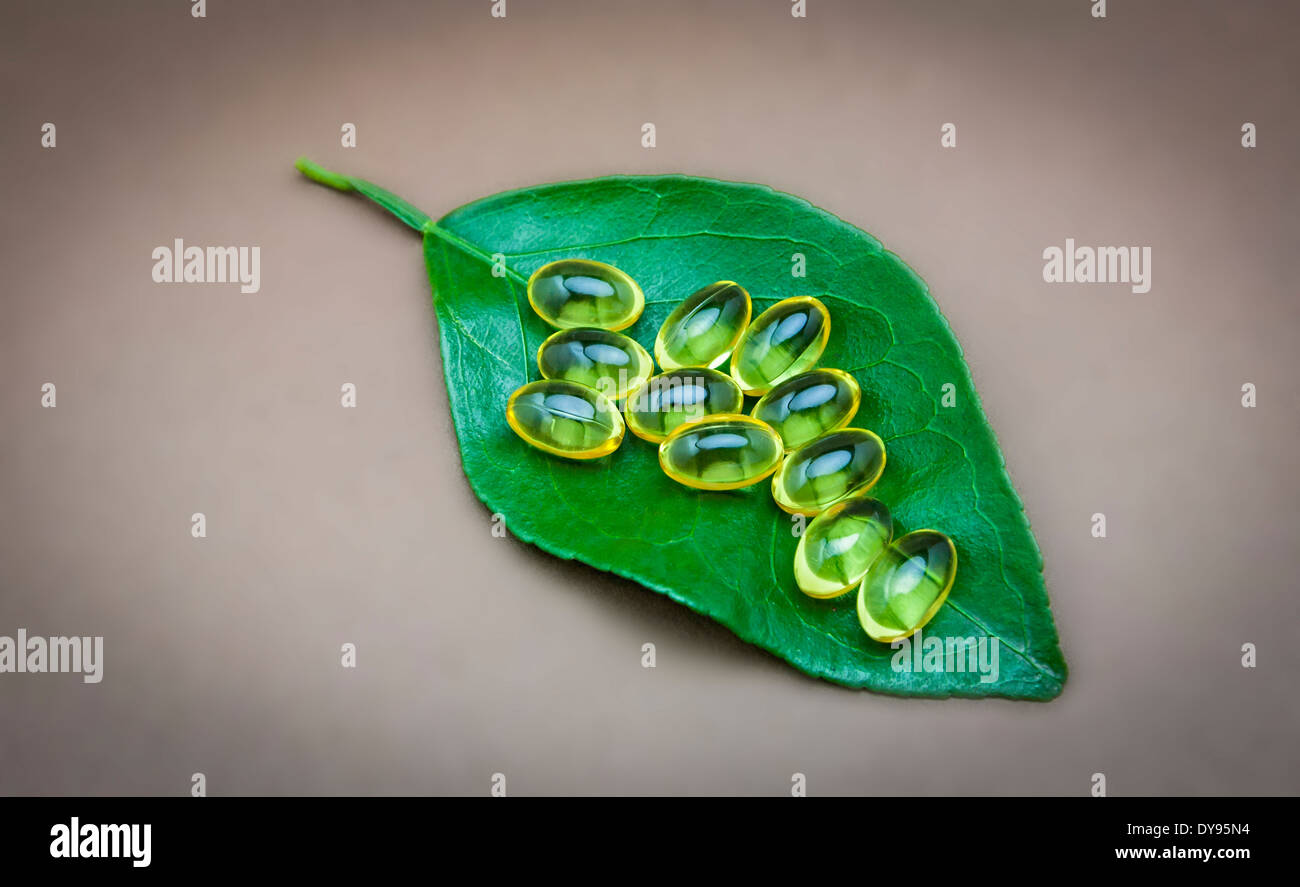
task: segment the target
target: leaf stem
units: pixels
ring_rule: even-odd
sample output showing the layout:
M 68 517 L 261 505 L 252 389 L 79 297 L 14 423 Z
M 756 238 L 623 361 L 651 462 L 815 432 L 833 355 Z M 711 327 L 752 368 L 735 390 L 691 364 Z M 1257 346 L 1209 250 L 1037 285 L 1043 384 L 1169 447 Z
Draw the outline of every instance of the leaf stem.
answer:
M 423 232 L 433 225 L 433 219 L 427 214 L 402 198 L 364 179 L 346 176 L 325 169 L 301 156 L 295 163 L 295 167 L 311 180 L 343 192 L 357 192 L 386 210 L 414 230 Z

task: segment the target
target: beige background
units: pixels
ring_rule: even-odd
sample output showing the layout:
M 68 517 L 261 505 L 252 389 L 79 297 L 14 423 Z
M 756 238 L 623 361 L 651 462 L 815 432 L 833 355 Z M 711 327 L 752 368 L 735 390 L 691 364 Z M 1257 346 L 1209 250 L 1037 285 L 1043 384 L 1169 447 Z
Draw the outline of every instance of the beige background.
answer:
M 182 793 L 201 770 L 212 793 L 485 793 L 498 770 L 512 793 L 784 793 L 799 770 L 813 793 L 1087 793 L 1091 773 L 1105 771 L 1111 794 L 1298 792 L 1297 627 L 1296 165 L 1297 12 L 1284 4 L 1112 2 L 1107 20 L 1092 19 L 1088 2 L 809 2 L 808 19 L 791 19 L 788 2 L 510 2 L 508 19 L 493 20 L 489 2 L 209 3 L 206 20 L 191 19 L 187 3 L 5 2 L 0 29 L 3 301 L 0 359 L 0 632 L 105 635 L 105 681 L 89 687 L 70 675 L 0 675 L 0 793 Z M 878 235 L 926 278 L 958 335 L 1046 558 L 1048 586 L 1072 677 L 1054 703 L 898 700 L 812 681 L 711 623 L 637 586 L 493 536 L 459 469 L 418 238 L 376 211 L 299 179 L 290 163 L 304 152 L 325 165 L 377 180 L 435 215 L 500 189 L 615 172 L 682 172 L 764 182 L 807 198 Z M 179 236 L 192 244 L 262 246 L 262 291 L 153 285 L 151 250 Z M 1043 284 L 1041 250 L 1064 242 L 1153 247 L 1153 290 Z M 341 643 L 358 644 L 359 668 L 339 667 Z M 193 511 L 207 513 L 209 538 L 189 538 Z M 939 149 L 939 127 L 957 123 L 958 148 Z M 359 387 L 357 410 L 338 407 L 344 381 Z M 39 408 L 44 381 L 58 384 L 58 409 Z M 339 147 L 341 123 L 358 125 L 358 148 Z M 1259 147 L 1240 147 L 1242 122 L 1258 124 Z M 1088 534 L 1095 511 L 1109 516 L 1109 539 Z M 43 122 L 58 124 L 57 149 L 39 147 Z M 658 125 L 658 148 L 639 147 L 643 122 Z M 1240 385 L 1258 385 L 1259 407 L 1240 407 Z M 1259 668 L 1240 667 L 1244 642 L 1258 644 Z M 658 645 L 658 668 L 640 668 L 644 642 Z

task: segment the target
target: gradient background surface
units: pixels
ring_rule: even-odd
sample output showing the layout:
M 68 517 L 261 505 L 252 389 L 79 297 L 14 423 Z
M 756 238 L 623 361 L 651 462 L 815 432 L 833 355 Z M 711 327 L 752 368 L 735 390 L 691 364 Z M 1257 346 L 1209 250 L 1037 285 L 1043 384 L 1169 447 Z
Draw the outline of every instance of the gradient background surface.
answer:
M 1296 281 L 1297 9 L 1289 4 L 1112 2 L 1106 20 L 1091 18 L 1089 2 L 810 2 L 808 19 L 791 19 L 788 2 L 510 2 L 506 20 L 492 19 L 489 2 L 208 2 L 205 20 L 171 3 L 4 2 L 0 38 L 3 300 L 0 357 L 0 634 L 104 635 L 104 682 L 85 686 L 76 675 L 0 675 L 0 793 L 189 793 L 191 773 L 206 773 L 209 793 L 487 793 L 492 773 L 505 772 L 510 793 L 786 793 L 797 770 L 812 793 L 1086 794 L 1100 770 L 1112 795 L 1300 792 L 1296 573 L 1300 557 Z M 959 338 L 1045 556 L 1048 587 L 1072 677 L 1053 703 L 905 700 L 846 690 L 806 677 L 699 616 L 632 584 L 497 537 L 459 468 L 418 237 L 378 212 L 303 180 L 291 167 L 298 154 L 387 186 L 435 216 L 497 190 L 610 173 L 678 172 L 766 183 L 804 197 L 873 233 L 925 278 Z M 1082 244 L 1151 246 L 1153 289 L 1044 284 L 1041 251 L 1069 237 Z M 192 245 L 260 245 L 263 287 L 154 285 L 151 251 L 180 237 Z M 358 385 L 358 409 L 339 408 L 340 384 Z M 208 539 L 191 540 L 189 516 L 207 513 Z M 958 124 L 958 148 L 939 148 L 942 123 Z M 358 669 L 339 667 L 342 643 L 358 645 Z M 1242 122 L 1258 124 L 1258 148 L 1240 147 Z M 1106 513 L 1110 538 L 1092 539 L 1090 516 Z M 58 409 L 39 406 L 45 381 L 58 384 Z M 40 148 L 43 122 L 57 123 L 58 148 Z M 1241 668 L 1241 644 L 1258 645 L 1258 669 Z M 358 125 L 358 147 L 339 147 L 342 123 Z M 1242 383 L 1258 385 L 1258 408 L 1241 408 Z M 658 147 L 640 148 L 640 126 L 656 123 Z M 658 668 L 640 667 L 644 642 L 657 644 Z

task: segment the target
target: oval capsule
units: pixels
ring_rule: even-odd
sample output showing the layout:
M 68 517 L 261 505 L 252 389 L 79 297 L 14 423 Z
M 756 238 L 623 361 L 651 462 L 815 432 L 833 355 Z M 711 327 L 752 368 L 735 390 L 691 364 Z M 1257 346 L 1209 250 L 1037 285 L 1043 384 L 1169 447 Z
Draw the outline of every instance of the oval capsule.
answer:
M 740 412 L 743 406 L 743 395 L 730 377 L 716 370 L 695 367 L 675 370 L 652 377 L 629 393 L 625 409 L 625 420 L 629 429 L 638 437 L 659 444 L 676 428 L 689 422 L 699 421 L 711 415 Z
M 746 330 L 732 356 L 731 375 L 747 396 L 760 396 L 787 379 L 813 367 L 825 349 L 830 333 L 830 315 L 824 304 L 810 295 L 782 300 L 764 311 Z
M 637 283 L 626 273 L 608 264 L 584 259 L 567 259 L 549 263 L 537 269 L 530 277 L 527 284 L 527 297 L 535 312 L 550 325 L 562 329 L 594 327 L 615 331 L 631 326 L 640 316 L 644 308 L 644 295 Z
M 624 436 L 625 425 L 617 407 L 610 399 L 593 388 L 573 382 L 556 379 L 545 379 L 524 385 L 510 396 L 506 409 L 507 421 L 516 434 L 532 446 L 556 455 L 572 459 L 592 459 L 607 455 L 617 449 Z
M 794 572 L 797 585 L 808 596 L 821 599 L 837 597 L 853 589 L 862 579 L 891 541 L 893 531 L 892 518 L 887 507 L 876 499 L 865 497 L 854 497 L 839 502 L 829 507 L 809 523 L 797 546 L 794 561 Z
M 537 360 L 542 377 L 550 379 L 561 379 L 593 387 L 614 401 L 621 401 L 631 389 L 646 381 L 653 372 L 653 363 L 647 351 L 638 343 L 626 335 L 598 328 L 577 328 L 557 331 L 545 340 L 538 349 Z
M 795 451 L 785 460 L 772 482 L 772 492 L 778 506 L 789 513 L 815 515 L 840 499 L 866 492 L 878 481 L 885 467 L 886 455 L 883 441 L 874 433 L 865 429 L 847 428 L 821 437 Z
M 857 616 L 865 632 L 874 640 L 887 643 L 910 636 L 929 622 L 946 600 L 956 575 L 957 553 L 951 539 L 939 532 L 926 529 L 907 534 L 886 548 L 862 580 L 857 597 Z
M 841 370 L 825 368 L 809 371 L 792 377 L 774 387 L 755 404 L 751 415 L 770 424 L 781 436 L 787 452 L 798 448 L 820 436 L 848 425 L 858 410 L 861 398 L 861 389 L 853 376 Z
M 707 490 L 727 490 L 750 486 L 771 475 L 778 468 L 783 456 L 783 448 L 778 434 L 765 423 L 742 414 L 723 414 L 677 427 L 659 446 L 660 467 L 672 479 L 686 486 Z
M 716 368 L 729 358 L 751 320 L 752 304 L 749 294 L 744 288 L 732 281 L 719 281 L 702 288 L 687 298 L 671 312 L 659 330 L 654 347 L 655 356 L 661 368 L 667 371 L 684 367 Z

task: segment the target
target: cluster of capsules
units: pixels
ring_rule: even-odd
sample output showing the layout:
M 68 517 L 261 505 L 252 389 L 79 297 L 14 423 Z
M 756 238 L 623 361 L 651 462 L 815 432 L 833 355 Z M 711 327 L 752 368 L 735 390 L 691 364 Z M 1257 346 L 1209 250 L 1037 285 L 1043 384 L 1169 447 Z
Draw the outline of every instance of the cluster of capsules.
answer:
M 883 503 L 865 495 L 884 473 L 886 454 L 883 440 L 869 429 L 850 427 L 862 399 L 855 377 L 837 368 L 815 368 L 829 340 L 831 317 L 824 303 L 810 295 L 784 299 L 753 319 L 750 294 L 734 281 L 715 282 L 689 296 L 668 315 L 656 337 L 653 360 L 642 344 L 619 332 L 635 323 L 645 307 L 644 293 L 632 278 L 612 265 L 581 259 L 566 259 L 541 266 L 528 280 L 527 297 L 535 312 L 558 331 L 543 341 L 536 356 L 542 378 L 513 392 L 506 409 L 508 425 L 528 444 L 561 457 L 583 460 L 604 457 L 620 447 L 626 430 L 659 446 L 659 463 L 668 478 L 701 490 L 735 490 L 770 479 L 773 499 L 787 513 L 812 517 L 799 541 L 794 560 L 795 580 L 804 594 L 817 599 L 835 599 L 857 588 L 857 617 L 868 636 L 884 643 L 907 637 L 923 627 L 944 603 L 955 578 L 957 555 L 951 539 L 935 530 L 917 530 L 894 540 L 892 515 Z M 743 411 L 746 396 L 758 399 L 747 416 Z M 717 369 L 730 359 L 729 374 Z

